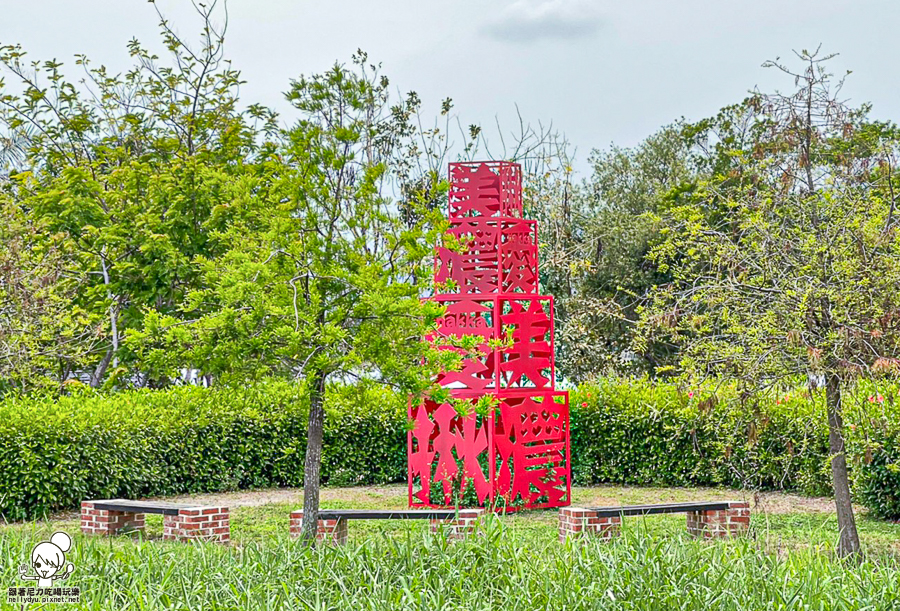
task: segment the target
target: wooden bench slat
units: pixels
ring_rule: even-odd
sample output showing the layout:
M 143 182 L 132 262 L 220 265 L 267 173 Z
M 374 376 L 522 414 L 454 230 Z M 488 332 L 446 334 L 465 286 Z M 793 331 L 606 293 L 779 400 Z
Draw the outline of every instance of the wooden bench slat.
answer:
M 343 510 L 345 509 L 337 510 L 326 509 L 318 511 L 318 519 L 385 519 L 389 520 L 394 519 L 450 519 L 456 516 L 456 510 Z
M 203 505 L 193 504 L 176 503 L 161 501 L 136 501 L 124 499 L 110 499 L 106 500 L 100 500 L 90 501 L 96 509 L 137 513 L 148 513 L 168 515 L 177 515 L 180 510 L 191 509 L 198 509 L 204 507 Z
M 643 505 L 612 507 L 589 507 L 585 509 L 597 512 L 598 517 L 605 517 L 626 516 L 703 511 L 726 510 L 731 504 L 739 501 L 717 501 L 715 502 L 693 502 L 647 505 Z

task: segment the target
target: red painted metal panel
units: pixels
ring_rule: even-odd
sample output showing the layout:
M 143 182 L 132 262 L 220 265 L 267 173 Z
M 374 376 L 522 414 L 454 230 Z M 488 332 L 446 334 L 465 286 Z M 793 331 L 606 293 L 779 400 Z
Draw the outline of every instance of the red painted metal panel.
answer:
M 497 388 L 497 366 L 498 356 L 496 350 L 488 345 L 489 341 L 497 338 L 496 311 L 496 299 L 492 296 L 478 297 L 463 295 L 443 295 L 433 298 L 446 306 L 446 312 L 438 321 L 437 336 L 447 337 L 456 336 L 477 335 L 483 337 L 483 342 L 478 347 L 479 355 L 465 359 L 460 370 L 439 373 L 437 382 L 445 387 L 458 390 L 472 390 L 482 392 Z M 464 353 L 465 350 L 442 344 L 439 349 Z M 431 336 L 429 340 L 434 342 L 439 338 Z
M 502 328 L 510 331 L 512 335 L 512 346 L 502 349 L 499 366 L 501 387 L 506 388 L 528 387 L 543 389 L 553 387 L 554 353 L 552 330 L 553 324 L 553 302 L 551 297 L 537 296 L 525 296 L 514 299 L 503 299 L 500 317 Z
M 499 161 L 471 162 L 451 163 L 449 169 L 451 186 L 449 193 L 449 219 L 456 219 L 468 217 L 488 217 L 497 216 L 522 217 L 522 205 L 521 168 L 518 164 Z
M 533 294 L 538 292 L 538 253 L 537 222 L 532 220 L 518 220 L 504 223 L 499 247 L 500 257 L 500 291 L 506 293 L 518 293 Z
M 449 220 L 448 240 L 436 252 L 435 282 L 444 292 L 431 298 L 447 306 L 430 341 L 441 342 L 441 349 L 462 351 L 442 341 L 452 336 L 477 335 L 483 339 L 477 354 L 464 360 L 461 371 L 441 372 L 436 381 L 451 392 L 452 402 L 439 404 L 431 400 L 409 405 L 408 462 L 409 503 L 411 507 L 439 507 L 489 505 L 500 511 L 569 505 L 570 491 L 570 455 L 567 393 L 555 391 L 553 296 L 538 295 L 538 242 L 536 221 L 522 219 L 521 166 L 507 162 L 467 162 L 450 164 Z M 493 395 L 496 407 L 481 414 L 476 408 L 479 397 Z M 509 345 L 491 348 L 489 341 L 511 338 Z
M 571 489 L 569 459 L 569 425 L 568 392 L 532 392 L 521 396 L 503 396 L 496 416 L 492 438 L 492 450 L 497 466 L 494 491 L 497 497 L 503 499 L 503 508 L 508 511 L 530 508 L 542 508 L 568 505 Z
M 445 507 L 454 506 L 469 498 L 474 504 L 485 504 L 489 499 L 491 491 L 487 469 L 492 419 L 474 413 L 476 397 L 464 402 L 470 406 L 468 413 L 462 413 L 452 405 L 428 400 L 410 407 L 409 416 L 413 425 L 410 435 L 409 458 L 410 488 L 410 507 Z
M 535 294 L 538 289 L 538 249 L 536 221 L 501 217 L 472 217 L 451 222 L 447 235 L 453 238 L 452 242 L 463 249 L 440 246 L 437 251 L 435 270 L 435 284 L 447 286 L 447 292 L 462 294 L 491 293 L 514 293 Z

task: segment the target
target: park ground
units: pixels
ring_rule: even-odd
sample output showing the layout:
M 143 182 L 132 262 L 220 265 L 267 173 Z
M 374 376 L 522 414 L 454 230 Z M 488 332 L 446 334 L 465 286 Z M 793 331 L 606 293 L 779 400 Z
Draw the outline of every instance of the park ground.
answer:
M 757 494 L 725 489 L 598 486 L 573 489 L 573 506 L 593 506 L 728 499 L 749 501 L 753 510 L 750 537 L 737 541 L 703 542 L 686 536 L 684 515 L 666 515 L 624 519 L 623 536 L 612 544 L 595 541 L 558 543 L 555 510 L 527 512 L 494 520 L 483 537 L 453 544 L 429 534 L 427 521 L 350 521 L 350 543 L 344 548 L 304 549 L 288 536 L 288 513 L 302 505 L 302 491 L 293 488 L 170 497 L 166 500 L 231 506 L 232 545 L 163 543 L 161 517 L 148 515 L 145 534 L 107 538 L 80 536 L 77 511 L 62 512 L 45 520 L 0 525 L 1 590 L 17 584 L 15 571 L 33 545 L 60 529 L 74 535 L 74 549 L 69 559 L 79 567 L 68 585 L 80 585 L 83 609 L 398 609 L 572 608 L 577 609 L 751 609 L 900 609 L 900 525 L 858 514 L 860 535 L 867 557 L 860 566 L 842 564 L 834 554 L 837 533 L 832 500 L 771 492 Z M 322 508 L 406 508 L 406 486 L 382 486 L 323 489 Z
M 597 486 L 573 488 L 573 506 L 611 506 L 713 500 L 746 500 L 752 505 L 752 537 L 770 549 L 809 547 L 829 550 L 836 538 L 836 524 L 833 501 L 826 497 L 811 497 L 779 492 L 752 492 L 714 488 Z M 232 546 L 288 536 L 288 516 L 291 511 L 302 507 L 302 489 L 282 488 L 221 493 L 182 495 L 158 499 L 176 502 L 188 502 L 206 505 L 228 505 L 231 509 Z M 407 486 L 398 484 L 341 488 L 323 488 L 321 495 L 321 507 L 331 509 L 407 509 Z M 900 563 L 900 524 L 868 518 L 864 509 L 856 507 L 861 539 L 870 554 L 897 559 Z M 350 521 L 350 541 L 360 543 L 377 536 L 428 531 L 427 521 Z M 553 538 L 556 534 L 558 512 L 554 510 L 532 511 L 502 517 L 501 522 L 512 532 L 521 532 Z M 77 534 L 79 527 L 78 511 L 66 511 L 51 516 L 49 520 L 0 525 L 0 533 L 31 533 L 37 535 L 62 530 Z M 624 529 L 646 529 L 659 534 L 684 531 L 685 516 L 680 514 L 625 518 Z M 162 535 L 162 517 L 148 514 L 144 539 L 159 539 Z

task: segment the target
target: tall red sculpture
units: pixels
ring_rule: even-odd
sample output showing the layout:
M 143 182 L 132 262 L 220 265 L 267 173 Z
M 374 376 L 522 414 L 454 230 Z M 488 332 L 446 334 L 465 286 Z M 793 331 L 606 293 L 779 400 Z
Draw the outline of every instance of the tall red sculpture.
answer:
M 461 505 L 485 505 L 502 511 L 563 506 L 570 504 L 570 466 L 568 393 L 555 390 L 553 322 L 553 296 L 538 294 L 538 246 L 536 221 L 522 219 L 521 166 L 505 162 L 450 163 L 449 233 L 465 245 L 463 252 L 443 247 L 436 249 L 435 282 L 452 288 L 431 298 L 447 306 L 445 315 L 438 321 L 438 337 L 474 335 L 482 339 L 477 356 L 468 355 L 459 371 L 441 373 L 437 381 L 458 401 L 471 403 L 471 410 L 429 400 L 409 405 L 411 425 L 408 435 L 408 471 L 410 507 L 449 507 Z M 497 406 L 483 414 L 474 410 L 479 397 L 493 395 Z M 461 350 L 437 341 L 441 349 Z

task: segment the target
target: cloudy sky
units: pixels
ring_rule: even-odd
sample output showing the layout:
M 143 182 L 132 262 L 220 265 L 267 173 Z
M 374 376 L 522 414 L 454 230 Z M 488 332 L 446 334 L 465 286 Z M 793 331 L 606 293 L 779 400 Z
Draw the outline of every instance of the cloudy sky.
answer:
M 793 83 L 761 64 L 768 59 L 791 57 L 794 49 L 817 48 L 841 54 L 833 63 L 834 72 L 854 70 L 844 91 L 853 103 L 872 102 L 875 117 L 900 119 L 900 38 L 895 31 L 900 18 L 900 0 L 496 0 L 492 2 L 428 0 L 229 0 L 228 55 L 249 83 L 241 91 L 246 102 L 261 102 L 285 111 L 282 95 L 292 77 L 324 70 L 336 61 L 347 62 L 357 48 L 365 49 L 401 91 L 416 90 L 434 111 L 443 97 L 453 97 L 461 122 L 493 126 L 496 119 L 511 131 L 518 107 L 526 120 L 556 125 L 577 147 L 580 168 L 591 149 L 611 144 L 633 145 L 662 125 L 681 117 L 693 120 L 708 116 L 724 105 L 741 100 L 751 87 L 789 89 Z M 114 70 L 129 65 L 125 45 L 131 37 L 156 42 L 156 12 L 143 0 L 0 0 L 0 44 L 20 42 L 34 59 L 56 58 L 71 64 L 72 54 L 83 53 Z M 158 4 L 185 37 L 197 31 L 188 0 L 158 0 Z

